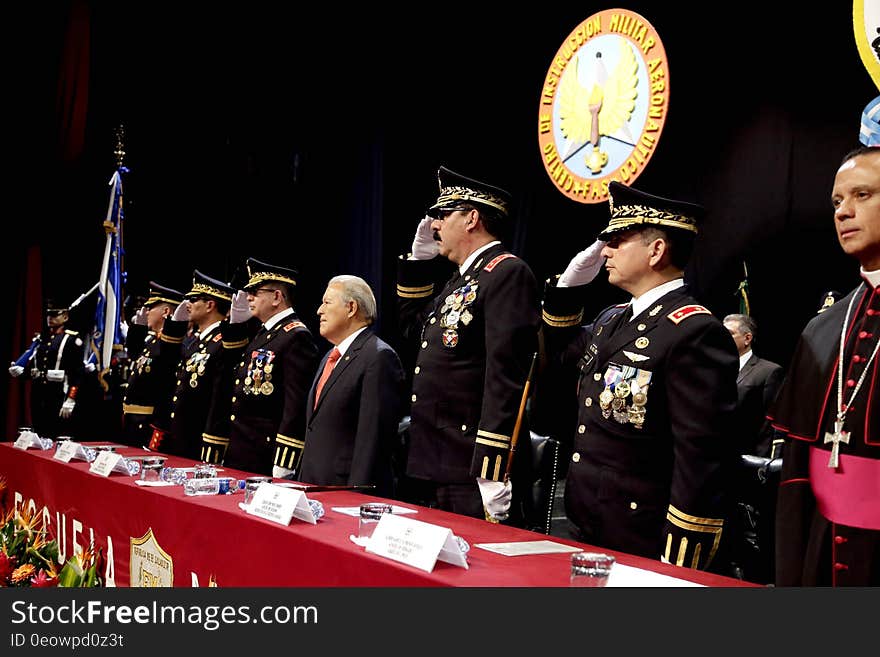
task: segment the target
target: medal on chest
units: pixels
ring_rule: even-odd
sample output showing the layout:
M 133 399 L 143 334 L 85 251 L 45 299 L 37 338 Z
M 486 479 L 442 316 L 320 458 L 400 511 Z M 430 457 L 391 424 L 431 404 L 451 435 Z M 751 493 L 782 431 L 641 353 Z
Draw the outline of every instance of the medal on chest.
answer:
M 274 384 L 271 383 L 275 352 L 270 350 L 261 348 L 252 351 L 250 362 L 247 369 L 247 375 L 244 380 L 244 394 L 269 395 L 274 391 Z
M 459 325 L 467 326 L 473 319 L 470 308 L 477 298 L 478 286 L 477 282 L 471 282 L 455 290 L 446 297 L 439 310 L 440 314 L 440 325 L 444 330 L 441 337 L 444 347 L 453 348 L 459 343 Z

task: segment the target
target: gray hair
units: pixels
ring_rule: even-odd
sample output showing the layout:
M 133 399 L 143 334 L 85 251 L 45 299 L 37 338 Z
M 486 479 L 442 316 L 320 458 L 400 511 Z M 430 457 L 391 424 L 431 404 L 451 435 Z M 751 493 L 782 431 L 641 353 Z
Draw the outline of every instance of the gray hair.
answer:
M 343 302 L 348 302 L 353 301 L 357 303 L 359 311 L 369 326 L 375 321 L 377 313 L 377 304 L 373 293 L 369 285 L 365 280 L 357 276 L 351 275 L 338 275 L 330 279 L 327 286 L 336 285 L 340 286 Z
M 736 323 L 738 332 L 742 334 L 751 333 L 753 337 L 753 341 L 757 336 L 757 325 L 755 320 L 751 316 L 743 314 L 729 314 L 724 317 L 723 322 L 732 322 Z

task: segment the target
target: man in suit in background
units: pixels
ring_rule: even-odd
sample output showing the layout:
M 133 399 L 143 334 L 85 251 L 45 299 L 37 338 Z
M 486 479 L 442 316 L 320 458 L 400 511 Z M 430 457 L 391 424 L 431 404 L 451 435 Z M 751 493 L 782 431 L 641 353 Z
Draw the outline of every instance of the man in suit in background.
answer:
M 226 391 L 231 391 L 228 408 L 229 426 L 229 442 L 223 463 L 230 467 L 281 478 L 290 476 L 303 448 L 307 397 L 319 361 L 318 350 L 311 332 L 297 316 L 293 307 L 298 271 L 249 258 L 247 264 L 249 279 L 244 288 L 252 314 L 264 324 L 244 350 L 244 357 L 226 372 L 232 382 L 221 384 Z M 224 414 L 228 411 L 221 404 L 212 409 L 212 415 Z
M 374 485 L 374 494 L 390 498 L 394 496 L 392 454 L 397 438 L 398 426 L 403 414 L 404 376 L 402 364 L 393 348 L 374 334 L 370 327 L 376 319 L 377 309 L 375 298 L 368 284 L 357 276 L 341 275 L 330 280 L 317 312 L 320 322 L 319 333 L 335 346 L 323 359 L 309 393 L 307 405 L 305 445 L 297 478 L 304 482 L 325 485 Z
M 775 398 L 784 378 L 784 369 L 776 363 L 760 358 L 753 353 L 752 346 L 756 337 L 757 324 L 753 318 L 744 314 L 728 314 L 723 321 L 724 325 L 730 333 L 736 344 L 739 356 L 739 372 L 737 378 L 738 401 L 736 415 L 736 429 L 735 440 L 738 442 L 740 453 L 769 457 L 772 443 L 772 430 L 766 418 L 767 411 Z

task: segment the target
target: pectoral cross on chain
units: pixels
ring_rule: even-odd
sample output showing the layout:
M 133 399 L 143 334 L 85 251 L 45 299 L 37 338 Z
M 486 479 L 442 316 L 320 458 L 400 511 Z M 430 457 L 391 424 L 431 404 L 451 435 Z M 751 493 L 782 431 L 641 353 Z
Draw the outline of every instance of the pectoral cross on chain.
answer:
M 830 456 L 827 467 L 835 469 L 839 467 L 839 447 L 840 443 L 849 444 L 850 432 L 843 431 L 843 418 L 838 418 L 834 424 L 834 433 L 825 432 L 824 444 L 833 443 Z

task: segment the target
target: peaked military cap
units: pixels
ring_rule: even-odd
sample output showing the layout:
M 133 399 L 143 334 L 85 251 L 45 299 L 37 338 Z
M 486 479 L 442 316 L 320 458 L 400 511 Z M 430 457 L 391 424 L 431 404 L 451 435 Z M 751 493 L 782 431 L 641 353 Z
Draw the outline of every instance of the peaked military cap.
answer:
M 436 218 L 441 211 L 450 211 L 467 204 L 489 207 L 499 212 L 502 217 L 507 217 L 511 200 L 511 194 L 503 189 L 464 176 L 441 166 L 438 171 L 439 195 L 437 201 L 427 211 L 428 215 Z
M 230 301 L 235 291 L 232 287 L 223 282 L 208 276 L 194 269 L 192 289 L 185 296 L 188 300 L 202 296 L 208 296 L 219 300 Z
M 168 303 L 174 305 L 178 305 L 183 302 L 184 294 L 171 288 L 166 287 L 152 281 L 149 281 L 149 293 L 148 297 L 144 303 L 144 306 L 152 306 L 161 303 Z
M 277 282 L 284 283 L 295 286 L 298 273 L 296 270 L 262 262 L 250 257 L 247 261 L 247 266 L 249 278 L 248 282 L 243 289 L 246 291 L 253 291 L 265 282 Z
M 609 186 L 610 219 L 608 226 L 597 235 L 600 240 L 607 240 L 609 236 L 615 233 L 636 228 L 653 226 L 680 229 L 696 234 L 698 230 L 698 224 L 705 214 L 705 210 L 701 205 L 660 197 L 645 193 L 612 180 Z
M 50 298 L 46 300 L 45 309 L 45 314 L 55 316 L 69 311 L 68 307 L 55 301 L 54 299 Z

